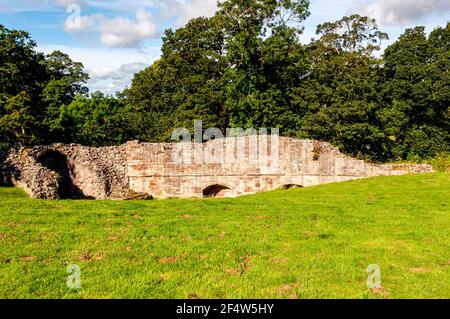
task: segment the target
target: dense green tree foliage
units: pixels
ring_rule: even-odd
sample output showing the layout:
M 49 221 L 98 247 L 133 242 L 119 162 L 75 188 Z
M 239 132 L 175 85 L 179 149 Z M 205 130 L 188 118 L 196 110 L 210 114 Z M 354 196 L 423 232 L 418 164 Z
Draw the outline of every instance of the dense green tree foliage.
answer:
M 62 106 L 71 103 L 77 94 L 87 94 L 87 89 L 83 84 L 87 81 L 88 77 L 84 71 L 82 63 L 75 63 L 64 53 L 56 51 L 46 56 L 35 51 L 36 43 L 30 39 L 29 34 L 22 31 L 10 30 L 0 25 L 0 143 L 20 143 L 25 144 L 59 142 L 59 129 L 56 124 Z
M 31 101 L 38 100 L 42 87 L 41 79 L 45 76 L 45 68 L 41 63 L 44 59 L 44 55 L 34 52 L 35 42 L 31 40 L 26 32 L 6 29 L 4 26 L 0 25 L 0 141 L 10 143 L 19 142 L 23 143 L 28 142 L 33 142 L 37 140 L 36 132 L 33 127 L 40 110 L 40 105 L 31 106 Z
M 287 90 L 306 72 L 304 64 L 301 46 L 298 36 L 303 31 L 299 25 L 309 14 L 309 1 L 301 0 L 294 1 L 286 0 L 230 0 L 222 3 L 218 14 L 226 37 L 227 79 L 227 95 L 226 106 L 229 111 L 230 126 L 245 127 L 283 127 L 295 123 L 296 117 L 290 106 Z
M 168 30 L 163 38 L 162 57 L 152 66 L 136 75 L 133 81 L 132 86 L 126 93 L 129 102 L 135 112 L 131 125 L 136 126 L 136 134 L 139 139 L 165 140 L 169 139 L 174 128 L 183 127 L 187 128 L 192 127 L 194 119 L 201 119 L 207 127 L 227 128 L 227 116 L 225 108 L 225 80 L 224 76 L 225 68 L 224 45 L 223 34 L 216 24 L 216 19 L 198 18 L 191 21 L 183 28 L 176 31 Z
M 45 63 L 46 71 L 48 77 L 42 92 L 42 99 L 46 106 L 45 113 L 45 124 L 52 130 L 60 131 L 61 129 L 56 122 L 59 116 L 61 106 L 70 104 L 74 99 L 76 95 L 85 95 L 88 93 L 88 89 L 83 84 L 88 80 L 88 76 L 83 70 L 83 65 L 77 62 L 73 62 L 68 55 L 59 51 L 55 51 L 46 57 Z
M 309 45 L 308 52 L 313 63 L 307 78 L 293 90 L 294 102 L 302 118 L 298 136 L 303 137 L 310 137 L 331 142 L 348 153 L 357 156 L 375 159 L 385 154 L 383 129 L 378 124 L 376 114 L 380 101 L 378 90 L 380 63 L 373 55 L 381 41 L 387 38 L 386 34 L 380 32 L 374 21 L 367 18 L 354 15 L 332 23 L 327 23 L 318 26 L 317 33 L 321 37 Z
M 309 15 L 309 0 L 227 0 L 220 3 L 218 12 L 211 18 L 196 18 L 178 30 L 167 30 L 163 37 L 162 55 L 155 63 L 135 75 L 131 87 L 114 97 L 96 93 L 89 96 L 85 84 L 88 78 L 81 64 L 73 61 L 64 53 L 57 51 L 47 56 L 36 52 L 34 43 L 26 32 L 9 30 L 0 25 L 0 143 L 19 143 L 26 144 L 60 142 L 72 142 L 96 146 L 119 144 L 132 139 L 152 142 L 169 141 L 174 129 L 181 127 L 192 129 L 194 120 L 202 120 L 204 127 L 219 127 L 224 133 L 228 127 L 280 128 L 282 135 L 323 140 L 335 144 L 348 154 L 375 161 L 428 158 L 450 150 L 450 25 L 436 29 L 427 35 L 423 27 L 410 28 L 380 56 L 376 53 L 388 35 L 380 31 L 374 19 L 357 15 L 346 16 L 337 21 L 323 23 L 317 27 L 317 38 L 306 45 L 298 39 L 303 31 L 302 23 Z
M 70 104 L 61 106 L 59 117 L 56 121 L 61 133 L 62 141 L 68 143 L 77 143 L 85 145 L 98 146 L 122 144 L 132 137 L 127 129 L 128 113 L 123 99 L 106 96 L 102 93 L 96 92 L 88 98 L 79 94 Z
M 450 24 L 445 28 L 439 28 L 435 30 L 427 37 L 423 27 L 417 27 L 406 31 L 397 42 L 386 49 L 383 59 L 384 66 L 382 70 L 383 79 L 382 84 L 382 107 L 379 112 L 382 125 L 389 136 L 391 143 L 390 148 L 395 158 L 424 157 L 441 152 L 449 151 L 450 143 L 450 123 L 449 119 L 450 95 Z

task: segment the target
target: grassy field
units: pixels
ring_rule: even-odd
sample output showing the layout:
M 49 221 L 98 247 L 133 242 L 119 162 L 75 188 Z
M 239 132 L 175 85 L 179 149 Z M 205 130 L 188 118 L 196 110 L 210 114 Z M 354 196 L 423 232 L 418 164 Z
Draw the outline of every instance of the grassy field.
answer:
M 142 201 L 123 202 L 103 201 L 49 201 L 28 199 L 20 189 L 0 187 L 0 298 L 450 298 L 450 173 L 396 177 L 386 177 L 286 191 L 279 191 L 234 199 Z M 66 287 L 67 267 L 76 263 L 81 269 L 81 290 L 71 290 Z M 367 289 L 367 268 L 371 263 L 381 266 L 381 289 Z

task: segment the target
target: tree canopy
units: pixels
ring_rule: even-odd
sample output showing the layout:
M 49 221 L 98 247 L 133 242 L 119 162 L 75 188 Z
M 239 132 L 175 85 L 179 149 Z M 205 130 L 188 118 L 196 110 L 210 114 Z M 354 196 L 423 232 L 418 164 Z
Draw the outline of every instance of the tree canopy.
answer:
M 56 125 L 56 121 L 59 116 L 60 108 L 71 103 L 77 94 L 84 95 L 89 91 L 84 85 L 88 79 L 88 75 L 83 71 L 83 65 L 72 61 L 69 56 L 59 51 L 54 52 L 46 56 L 36 51 L 36 43 L 32 40 L 27 32 L 8 29 L 0 24 L 0 141 L 4 143 L 20 143 L 24 144 L 47 143 L 58 141 L 57 137 L 60 129 Z
M 169 141 L 174 129 L 181 127 L 192 129 L 194 120 L 202 120 L 204 127 L 217 127 L 225 133 L 227 128 L 280 128 L 281 135 L 329 141 L 351 155 L 374 161 L 426 158 L 450 151 L 450 60 L 450 24 L 437 28 L 427 35 L 423 26 L 409 29 L 380 55 L 381 43 L 389 38 L 372 18 L 356 15 L 346 16 L 337 21 L 323 23 L 316 28 L 317 39 L 305 44 L 300 41 L 304 22 L 310 14 L 308 0 L 228 0 L 220 2 L 216 16 L 195 18 L 177 30 L 166 30 L 163 37 L 162 54 L 157 61 L 134 76 L 131 87 L 114 97 L 96 93 L 89 95 L 86 85 L 88 77 L 81 63 L 72 61 L 68 55 L 58 51 L 46 56 L 36 51 L 36 46 L 27 33 L 0 26 L 0 143 L 33 144 L 37 143 L 72 142 L 95 146 L 119 144 L 131 139 L 153 142 Z

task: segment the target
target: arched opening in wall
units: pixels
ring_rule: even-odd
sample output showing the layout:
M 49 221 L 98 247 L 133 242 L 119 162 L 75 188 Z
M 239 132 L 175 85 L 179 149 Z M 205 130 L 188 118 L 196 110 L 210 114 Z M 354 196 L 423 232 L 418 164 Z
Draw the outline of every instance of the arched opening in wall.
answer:
M 58 194 L 60 199 L 88 199 L 79 188 L 74 184 L 72 179 L 71 168 L 68 161 L 67 157 L 63 154 L 59 152 L 51 150 L 44 153 L 38 158 L 38 162 L 47 168 L 55 172 L 59 175 L 59 183 Z
M 281 187 L 282 190 L 286 190 L 298 188 L 302 188 L 303 186 L 296 184 L 286 184 Z
M 223 185 L 222 185 L 217 184 L 206 187 L 203 191 L 203 197 L 205 198 L 224 197 L 226 192 L 230 190 L 232 190 L 231 189 Z

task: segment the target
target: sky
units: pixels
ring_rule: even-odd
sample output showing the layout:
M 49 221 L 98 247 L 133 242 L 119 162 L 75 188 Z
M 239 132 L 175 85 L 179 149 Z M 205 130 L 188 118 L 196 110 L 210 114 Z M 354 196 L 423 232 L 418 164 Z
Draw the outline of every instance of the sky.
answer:
M 112 95 L 130 85 L 133 75 L 153 63 L 161 54 L 161 36 L 165 29 L 182 27 L 192 18 L 202 16 L 212 16 L 217 9 L 216 0 L 0 0 L 0 23 L 11 29 L 19 29 L 28 31 L 33 39 L 37 42 L 38 50 L 47 54 L 55 50 L 60 50 L 70 55 L 73 60 L 82 62 L 90 77 L 88 85 L 92 93 L 98 90 Z M 376 18 L 380 29 L 389 34 L 390 40 L 383 44 L 383 49 L 395 40 L 409 27 L 424 25 L 428 33 L 438 26 L 445 26 L 450 19 L 450 0 L 311 0 L 310 10 L 311 15 L 304 23 L 305 31 L 301 39 L 305 44 L 314 38 L 317 25 L 329 21 L 335 21 L 346 15 L 356 13 Z

